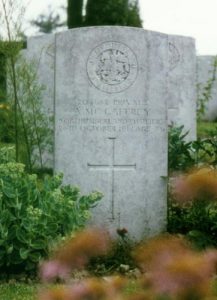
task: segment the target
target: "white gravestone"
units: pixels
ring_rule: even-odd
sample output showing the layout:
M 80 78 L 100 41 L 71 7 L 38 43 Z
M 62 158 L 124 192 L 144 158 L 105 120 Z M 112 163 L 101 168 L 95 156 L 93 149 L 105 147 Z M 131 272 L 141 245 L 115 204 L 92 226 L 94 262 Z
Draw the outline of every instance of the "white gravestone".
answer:
M 173 124 L 176 126 L 184 126 L 184 131 L 189 133 L 186 139 L 191 140 L 196 140 L 196 56 L 195 43 L 194 39 L 187 37 L 179 36 L 175 36 L 169 35 L 168 39 L 169 61 L 169 82 L 168 91 L 169 95 L 168 100 L 168 119 L 169 125 Z
M 174 124 L 178 126 L 184 125 L 184 130 L 189 131 L 188 140 L 196 140 L 196 75 L 195 77 L 196 64 L 195 43 L 193 39 L 191 38 L 180 36 L 170 36 L 168 38 L 169 79 L 168 94 L 168 124 Z M 55 48 L 54 43 L 55 39 L 55 35 L 43 35 L 41 36 L 28 38 L 28 55 L 36 61 L 38 66 L 38 72 L 39 82 L 45 86 L 43 93 L 44 110 L 52 116 L 54 108 L 54 76 L 55 78 L 54 70 Z M 210 71 L 212 57 L 198 57 L 198 79 L 202 82 L 199 88 L 199 93 L 206 82 Z M 210 116 L 214 114 L 213 109 L 215 106 L 215 86 L 213 95 L 214 94 L 207 109 L 208 110 L 207 114 Z M 108 87 L 104 86 L 104 90 Z
M 204 99 L 203 93 L 205 92 L 206 94 L 206 89 L 209 85 L 211 82 L 211 87 L 209 91 L 210 94 L 208 100 L 205 104 L 204 120 L 213 121 L 217 120 L 217 69 L 215 65 L 217 61 L 217 57 L 215 56 L 198 56 L 197 59 L 197 77 L 198 89 L 197 91 L 198 95 L 198 99 L 200 98 Z
M 87 193 L 93 190 L 103 191 L 104 197 L 93 211 L 93 223 L 108 228 L 114 235 L 117 228 L 126 228 L 131 238 L 138 241 L 144 236 L 150 236 L 158 233 L 165 229 L 167 212 L 166 197 L 167 153 L 167 123 L 166 112 L 168 57 L 168 35 L 128 27 L 93 27 L 87 28 L 74 29 L 56 35 L 55 95 L 55 170 L 64 173 L 65 183 L 78 185 L 83 193 Z

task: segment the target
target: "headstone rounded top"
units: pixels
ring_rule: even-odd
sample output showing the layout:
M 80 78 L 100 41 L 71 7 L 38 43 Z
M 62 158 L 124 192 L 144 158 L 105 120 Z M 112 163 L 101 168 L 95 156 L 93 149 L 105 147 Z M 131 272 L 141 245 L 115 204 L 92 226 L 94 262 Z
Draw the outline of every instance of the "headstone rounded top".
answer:
M 114 41 L 108 41 L 110 42 L 105 42 L 97 46 L 91 51 L 87 61 L 87 71 L 90 82 L 98 89 L 105 92 L 110 93 L 117 93 L 122 91 L 126 89 L 131 86 L 136 79 L 137 75 L 138 67 L 137 59 L 132 49 L 122 43 Z

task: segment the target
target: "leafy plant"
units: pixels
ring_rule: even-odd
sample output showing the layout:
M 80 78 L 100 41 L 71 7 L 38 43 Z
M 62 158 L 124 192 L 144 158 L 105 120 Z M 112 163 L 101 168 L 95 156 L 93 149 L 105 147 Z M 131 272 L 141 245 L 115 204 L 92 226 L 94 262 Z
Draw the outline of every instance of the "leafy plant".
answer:
M 17 83 L 17 88 L 19 104 L 18 121 L 19 140 L 20 160 L 26 164 L 29 171 L 38 166 L 42 169 L 45 167 L 47 153 L 51 153 L 53 150 L 53 118 L 51 117 L 43 111 L 42 98 L 42 93 L 46 87 L 38 84 L 38 81 L 35 61 L 28 62 L 23 57 L 19 57 L 19 62 L 16 66 L 16 77 L 20 79 Z M 10 82 L 9 81 L 8 100 L 13 104 L 13 96 L 14 92 Z
M 190 169 L 195 166 L 199 166 L 206 165 L 210 164 L 214 166 L 217 164 L 217 137 L 215 133 L 216 132 L 212 132 L 212 136 L 208 138 L 199 138 L 195 141 L 186 142 L 186 137 L 188 133 L 183 133 L 183 126 L 178 127 L 170 127 L 169 134 L 168 162 L 168 167 L 170 172 L 173 171 L 185 171 Z
M 14 132 L 13 135 L 13 140 L 15 144 L 16 161 L 24 163 L 28 171 L 32 172 L 33 169 L 39 166 L 42 170 L 45 166 L 45 162 L 46 154 L 52 151 L 53 143 L 53 120 L 43 112 L 42 101 L 42 92 L 46 88 L 38 83 L 37 72 L 37 67 L 34 61 L 28 62 L 23 58 L 21 58 L 20 51 L 23 47 L 22 22 L 25 10 L 24 6 L 20 4 L 18 0 L 8 1 L 4 0 L 0 0 L 0 10 L 3 12 L 0 15 L 0 51 L 1 55 L 5 60 L 4 69 L 7 76 L 7 92 L 5 96 L 6 103 L 10 105 L 11 115 L 14 117 L 9 119 Z
M 13 143 L 14 141 L 14 127 L 13 116 L 13 112 L 9 105 L 3 103 L 1 104 L 0 105 L 0 121 L 1 119 L 0 126 L 0 142 L 3 143 Z
M 0 164 L 2 164 L 10 162 L 15 162 L 15 148 L 14 146 L 10 146 L 6 145 L 8 146 L 0 146 Z
M 65 23 L 64 22 L 60 22 L 60 15 L 52 10 L 51 6 L 49 4 L 48 8 L 48 12 L 45 14 L 40 14 L 37 18 L 30 21 L 30 24 L 33 26 L 38 27 L 39 32 L 49 34 L 47 33 L 51 33 L 56 29 L 65 25 Z
M 90 216 L 89 209 L 101 199 L 102 195 L 97 192 L 92 193 L 86 196 L 81 196 L 78 188 L 73 188 L 69 186 L 62 186 L 62 175 L 56 175 L 52 177 L 47 176 L 42 180 L 38 180 L 37 175 L 33 174 L 27 174 L 24 170 L 25 166 L 22 164 L 10 162 L 8 163 L 0 164 L 0 264 L 1 268 L 11 270 L 9 271 L 34 270 L 42 257 L 47 257 L 49 250 L 49 244 L 55 240 L 81 228 Z
M 17 85 L 19 79 L 16 76 L 16 72 L 15 68 L 19 52 L 23 48 L 22 33 L 22 22 L 25 10 L 25 6 L 24 3 L 20 3 L 20 1 L 16 0 L 11 1 L 1 0 L 0 3 L 0 12 L 1 10 L 0 19 L 0 51 L 1 55 L 6 61 L 6 66 L 4 68 L 8 77 L 11 81 L 13 89 L 13 97 L 14 131 L 14 137 L 16 153 L 16 160 L 18 163 L 19 157 L 19 147 L 18 143 L 19 139 L 18 120 L 18 112 L 20 108 L 18 96 Z M 5 77 L 5 73 L 1 76 Z
M 195 203 L 188 207 L 182 207 L 170 201 L 168 212 L 168 231 L 173 234 L 183 234 L 191 241 L 192 241 L 197 248 L 202 249 L 209 247 L 216 247 L 217 245 L 216 239 L 217 239 L 217 205 L 208 206 L 200 205 Z
M 184 175 L 172 179 L 170 191 L 168 215 L 168 231 L 171 233 L 178 233 L 186 235 L 197 247 L 202 248 L 210 246 L 217 246 L 217 176 L 217 172 L 215 169 L 207 168 L 203 168 L 194 170 Z
M 202 89 L 202 94 L 199 98 L 198 96 L 197 105 L 197 117 L 200 122 L 205 113 L 207 104 L 210 100 L 212 96 L 212 89 L 214 84 L 216 80 L 217 62 L 217 56 L 216 56 L 213 63 L 213 68 L 211 72 L 211 76 L 208 80 L 205 85 Z M 200 88 L 200 85 L 197 87 Z
M 188 133 L 183 133 L 183 130 L 184 126 L 176 127 L 171 126 L 169 132 L 169 138 L 168 159 L 168 167 L 170 171 L 174 171 L 185 170 L 193 166 L 194 164 L 194 160 L 192 156 L 192 142 L 186 142 L 186 137 Z

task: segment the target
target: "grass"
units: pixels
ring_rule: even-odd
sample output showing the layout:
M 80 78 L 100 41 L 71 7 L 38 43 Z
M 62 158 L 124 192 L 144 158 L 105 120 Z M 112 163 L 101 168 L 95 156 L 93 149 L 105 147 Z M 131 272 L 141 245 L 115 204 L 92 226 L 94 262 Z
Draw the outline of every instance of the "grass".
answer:
M 37 285 L 31 284 L 25 284 L 17 283 L 13 284 L 11 283 L 3 284 L 4 283 L 0 284 L 0 299 L 3 300 L 36 300 L 37 298 Z
M 37 300 L 38 291 L 42 285 L 18 283 L 0 283 L 0 300 Z M 128 295 L 134 292 L 138 289 L 138 287 L 137 283 L 133 280 L 132 281 L 128 287 L 125 292 L 127 296 Z
M 217 134 L 217 122 L 198 122 L 197 127 L 197 136 L 200 138 L 206 138 Z

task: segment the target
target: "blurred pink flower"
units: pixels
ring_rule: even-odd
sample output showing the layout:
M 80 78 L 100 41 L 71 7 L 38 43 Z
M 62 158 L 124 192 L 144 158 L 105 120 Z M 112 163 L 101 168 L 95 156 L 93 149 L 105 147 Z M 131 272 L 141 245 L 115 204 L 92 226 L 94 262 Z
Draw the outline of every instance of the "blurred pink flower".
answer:
M 67 266 L 60 262 L 56 260 L 51 260 L 53 261 L 49 261 L 45 262 L 41 265 L 39 273 L 42 280 L 48 282 L 58 278 L 60 279 L 64 279 L 65 280 L 69 278 L 70 274 L 70 267 Z
M 193 200 L 194 194 L 194 192 L 189 185 L 187 181 L 185 176 L 179 176 L 175 178 L 174 178 L 171 185 L 172 185 L 172 194 L 176 201 L 177 202 L 184 204 L 189 201 Z
M 174 200 L 180 204 L 185 204 L 185 203 L 199 200 L 212 201 L 217 201 L 217 170 L 211 168 L 207 168 L 203 167 L 203 168 L 194 169 L 186 174 L 172 179 L 170 186 L 171 186 L 171 190 Z
M 210 292 L 210 284 L 213 274 L 214 276 L 217 260 L 217 251 L 213 250 L 210 250 L 203 253 L 198 253 L 193 250 L 183 238 L 172 236 L 161 236 L 163 237 L 154 238 L 145 244 L 139 247 L 136 254 L 137 261 L 144 272 L 145 270 L 145 279 L 144 283 L 151 287 L 154 292 L 158 294 L 166 294 L 178 300 L 190 299 L 193 294 L 196 299 L 204 299 Z

